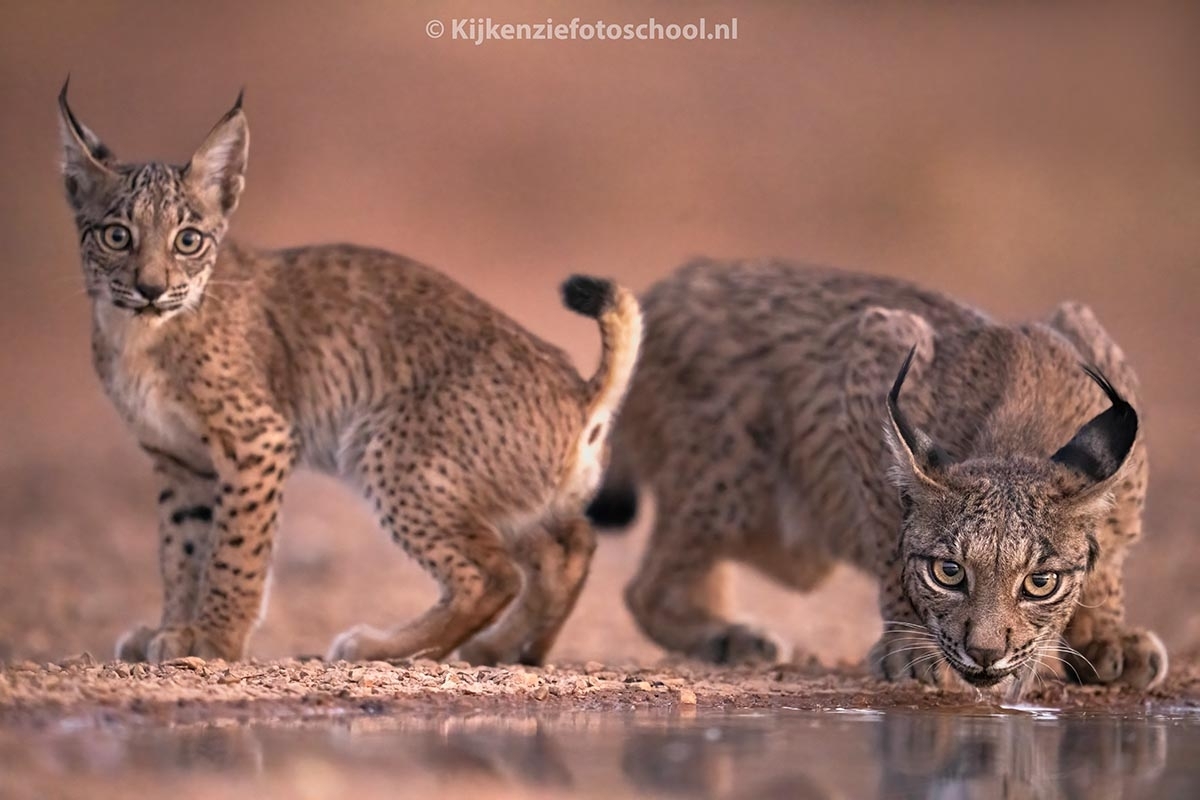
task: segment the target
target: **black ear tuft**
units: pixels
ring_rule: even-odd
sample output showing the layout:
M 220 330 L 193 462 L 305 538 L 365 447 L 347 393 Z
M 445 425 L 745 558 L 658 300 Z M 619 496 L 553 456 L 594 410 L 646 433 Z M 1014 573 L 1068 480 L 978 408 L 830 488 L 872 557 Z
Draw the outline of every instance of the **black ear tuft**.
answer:
M 1103 374 L 1094 367 L 1083 366 L 1085 373 L 1104 391 L 1111 403 L 1111 407 L 1091 420 L 1078 431 L 1071 441 L 1052 456 L 1051 460 L 1082 474 L 1094 482 L 1104 481 L 1116 473 L 1125 461 L 1135 441 L 1138 429 L 1138 416 L 1135 410 L 1117 391 Z
M 898 402 L 901 390 L 909 372 L 911 364 L 916 352 L 915 344 L 908 353 L 896 377 L 887 397 L 888 409 L 905 443 L 912 449 L 914 445 L 915 437 L 913 429 L 899 407 Z
M 105 164 L 114 157 L 112 151 L 100 141 L 98 137 L 80 123 L 69 106 L 68 97 L 70 74 L 68 74 L 58 96 L 58 104 L 64 121 L 69 127 L 79 146 L 89 155 L 98 162 Z
M 917 467 L 921 469 L 936 469 L 950 463 L 950 458 L 946 453 L 933 443 L 931 439 L 921 431 L 913 427 L 899 406 L 900 392 L 908 374 L 917 349 L 915 344 L 910 350 L 903 363 L 887 397 L 887 404 L 889 413 L 903 444 L 912 456 Z

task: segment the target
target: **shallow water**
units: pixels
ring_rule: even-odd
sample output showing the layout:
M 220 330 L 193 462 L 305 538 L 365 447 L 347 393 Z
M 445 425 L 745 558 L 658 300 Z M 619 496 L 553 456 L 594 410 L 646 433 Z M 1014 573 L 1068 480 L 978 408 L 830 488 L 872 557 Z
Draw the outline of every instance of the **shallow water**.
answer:
M 7 797 L 160 795 L 170 786 L 170 796 L 339 797 L 626 797 L 797 798 L 1007 797 L 1090 798 L 1200 797 L 1200 716 L 1193 712 L 1144 715 L 1061 714 L 1042 709 L 966 712 L 861 711 L 801 712 L 784 708 L 761 713 L 701 711 L 697 713 L 600 712 L 435 714 L 352 717 L 286 724 L 223 724 L 168 727 L 103 725 L 90 721 L 64 722 L 48 730 L 0 732 L 0 795 Z

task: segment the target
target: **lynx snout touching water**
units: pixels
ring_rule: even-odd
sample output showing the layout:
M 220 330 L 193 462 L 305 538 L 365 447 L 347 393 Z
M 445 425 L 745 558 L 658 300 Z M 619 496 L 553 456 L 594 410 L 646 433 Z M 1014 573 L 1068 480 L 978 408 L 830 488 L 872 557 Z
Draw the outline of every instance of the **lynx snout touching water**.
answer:
M 772 262 L 692 263 L 652 288 L 643 299 L 647 341 L 613 439 L 613 466 L 590 512 L 597 523 L 626 523 L 633 515 L 638 483 L 652 490 L 658 511 L 649 547 L 625 597 L 642 630 L 667 649 L 717 662 L 776 658 L 771 637 L 728 619 L 721 562 L 740 561 L 797 590 L 815 587 L 836 562 L 847 562 L 879 578 L 884 633 L 868 659 L 879 675 L 937 681 L 948 666 L 973 685 L 991 685 L 1015 675 L 1014 692 L 1037 665 L 1063 661 L 1079 680 L 1152 687 L 1166 676 L 1167 656 L 1156 635 L 1125 623 L 1121 571 L 1129 547 L 1140 535 L 1147 466 L 1136 410 L 1136 380 L 1122 353 L 1086 306 L 1064 303 L 1045 321 L 1009 327 L 938 294 L 895 280 Z
M 60 100 L 66 190 L 78 227 L 86 287 L 93 303 L 94 364 L 110 398 L 153 461 L 159 480 L 160 558 L 165 594 L 162 621 L 133 631 L 118 645 L 120 658 L 156 661 L 191 655 L 240 659 L 263 606 L 284 481 L 294 467 L 305 464 L 340 476 L 360 490 L 391 537 L 439 581 L 442 596 L 426 615 L 389 631 L 355 628 L 333 643 L 332 658 L 442 657 L 461 646 L 464 657 L 479 662 L 542 661 L 575 602 L 587 572 L 595 539 L 582 511 L 600 479 L 610 420 L 622 400 L 639 347 L 641 324 L 637 301 L 609 281 L 576 276 L 563 285 L 566 305 L 599 321 L 603 346 L 600 368 L 590 381 L 581 379 L 566 356 L 438 272 L 393 254 L 340 244 L 270 252 L 237 246 L 224 236 L 244 184 L 249 132 L 239 99 L 185 166 L 122 163 L 67 108 L 65 85 Z

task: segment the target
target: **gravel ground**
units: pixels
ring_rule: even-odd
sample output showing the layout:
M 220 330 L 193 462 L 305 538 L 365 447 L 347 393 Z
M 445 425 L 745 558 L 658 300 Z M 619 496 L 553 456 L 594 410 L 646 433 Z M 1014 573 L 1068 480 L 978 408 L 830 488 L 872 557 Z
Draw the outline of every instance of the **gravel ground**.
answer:
M 98 663 L 87 654 L 57 663 L 17 662 L 0 670 L 0 723 L 10 727 L 50 725 L 65 720 L 158 724 L 229 721 L 252 722 L 358 713 L 370 715 L 404 711 L 445 709 L 461 712 L 517 706 L 581 710 L 787 707 L 808 710 L 843 708 L 961 708 L 999 702 L 999 698 L 970 691 L 940 690 L 910 682 L 893 685 L 877 682 L 851 670 L 824 671 L 818 665 L 719 669 L 688 663 L 666 663 L 655 668 L 615 667 L 594 662 L 568 666 L 483 668 L 426 661 L 340 663 L 293 659 L 234 663 L 187 658 L 161 665 Z M 1025 698 L 1027 704 L 1067 709 L 1110 710 L 1200 708 L 1200 668 L 1192 664 L 1177 667 L 1167 684 L 1149 695 L 1048 681 Z

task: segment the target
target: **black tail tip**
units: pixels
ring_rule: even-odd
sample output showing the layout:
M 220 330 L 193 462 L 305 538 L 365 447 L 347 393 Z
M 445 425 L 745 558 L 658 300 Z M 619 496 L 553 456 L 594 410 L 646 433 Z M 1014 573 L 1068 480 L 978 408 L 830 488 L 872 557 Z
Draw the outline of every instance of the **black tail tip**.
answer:
M 627 487 L 604 487 L 589 504 L 585 514 L 597 529 L 617 529 L 627 527 L 636 518 L 638 505 L 638 495 L 635 489 Z
M 564 303 L 567 307 L 576 312 L 592 318 L 597 318 L 614 303 L 614 285 L 611 281 L 583 275 L 573 275 L 562 284 L 562 295 Z

